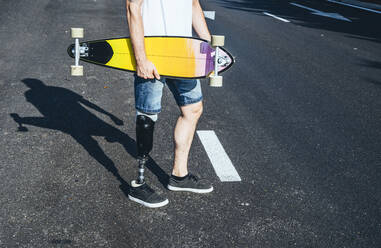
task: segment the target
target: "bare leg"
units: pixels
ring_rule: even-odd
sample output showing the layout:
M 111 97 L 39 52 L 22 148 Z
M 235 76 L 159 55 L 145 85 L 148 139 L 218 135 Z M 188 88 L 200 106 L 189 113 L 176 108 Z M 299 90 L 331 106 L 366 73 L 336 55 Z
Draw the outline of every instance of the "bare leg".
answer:
M 181 114 L 177 121 L 174 132 L 174 138 L 175 152 L 174 165 L 172 173 L 175 176 L 182 177 L 187 175 L 188 171 L 187 164 L 189 152 L 191 146 L 195 131 L 197 123 L 202 113 L 203 108 L 202 101 L 196 103 L 180 107 Z

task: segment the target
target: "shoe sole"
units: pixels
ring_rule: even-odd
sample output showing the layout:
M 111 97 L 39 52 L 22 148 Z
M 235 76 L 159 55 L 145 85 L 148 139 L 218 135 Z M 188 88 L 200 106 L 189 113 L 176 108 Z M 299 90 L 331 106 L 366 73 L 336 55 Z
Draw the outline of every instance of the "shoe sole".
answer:
M 165 201 L 157 203 L 149 203 L 139 199 L 131 196 L 129 194 L 128 197 L 129 199 L 142 205 L 149 208 L 155 208 L 162 207 L 168 204 L 169 202 L 169 201 L 167 198 Z
M 208 189 L 202 189 L 188 188 L 184 188 L 168 185 L 167 184 L 167 188 L 172 191 L 183 191 L 197 193 L 209 193 L 213 191 L 213 187 L 212 187 Z

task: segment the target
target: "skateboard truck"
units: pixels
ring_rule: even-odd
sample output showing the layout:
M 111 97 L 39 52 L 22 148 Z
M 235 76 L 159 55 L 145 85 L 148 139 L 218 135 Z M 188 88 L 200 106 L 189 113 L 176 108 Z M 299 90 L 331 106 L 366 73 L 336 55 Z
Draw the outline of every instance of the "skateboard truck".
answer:
M 71 75 L 74 76 L 83 76 L 83 66 L 79 65 L 80 56 L 82 51 L 79 43 L 79 39 L 84 37 L 84 29 L 82 28 L 71 28 L 71 35 L 75 40 L 75 48 L 74 46 L 75 52 L 74 51 L 75 57 L 75 65 L 71 65 Z
M 213 75 L 210 76 L 209 81 L 209 85 L 212 87 L 222 87 L 223 77 L 218 75 L 219 66 L 222 62 L 219 57 L 219 48 L 220 46 L 224 46 L 224 38 L 226 37 L 219 35 L 212 35 L 211 44 L 215 49 L 214 66 L 214 71 Z

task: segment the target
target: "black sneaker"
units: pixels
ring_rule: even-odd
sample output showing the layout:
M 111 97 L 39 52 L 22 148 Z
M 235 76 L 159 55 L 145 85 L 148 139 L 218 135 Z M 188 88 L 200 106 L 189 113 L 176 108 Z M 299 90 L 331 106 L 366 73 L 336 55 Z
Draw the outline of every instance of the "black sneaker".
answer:
M 177 180 L 172 176 L 170 177 L 169 182 L 167 186 L 168 189 L 174 191 L 187 191 L 197 193 L 208 193 L 213 191 L 213 187 L 209 181 L 205 179 L 200 179 L 196 176 L 191 174 L 189 174 L 182 180 Z
M 155 208 L 164 206 L 168 204 L 169 203 L 168 199 L 165 198 L 159 195 L 150 187 L 145 183 L 141 184 L 138 184 L 134 179 L 131 183 L 131 188 L 129 193 L 128 194 L 128 198 L 131 200 L 150 208 Z

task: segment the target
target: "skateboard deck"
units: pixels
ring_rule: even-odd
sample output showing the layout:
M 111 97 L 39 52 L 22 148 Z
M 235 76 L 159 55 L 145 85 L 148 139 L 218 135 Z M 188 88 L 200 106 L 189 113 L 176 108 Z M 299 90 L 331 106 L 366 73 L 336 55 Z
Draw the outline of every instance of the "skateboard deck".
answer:
M 215 49 L 206 41 L 198 38 L 188 37 L 158 36 L 147 36 L 144 40 L 145 44 L 146 56 L 155 66 L 161 76 L 177 78 L 205 78 L 212 74 L 215 68 Z M 132 72 L 136 70 L 136 62 L 130 38 L 118 38 L 81 42 L 80 45 L 80 60 L 86 62 L 108 67 Z M 228 51 L 219 46 L 218 58 L 216 60 L 218 64 L 218 73 L 225 71 L 231 67 L 234 62 L 234 58 Z M 75 44 L 71 44 L 68 49 L 68 53 L 71 57 L 75 58 Z

